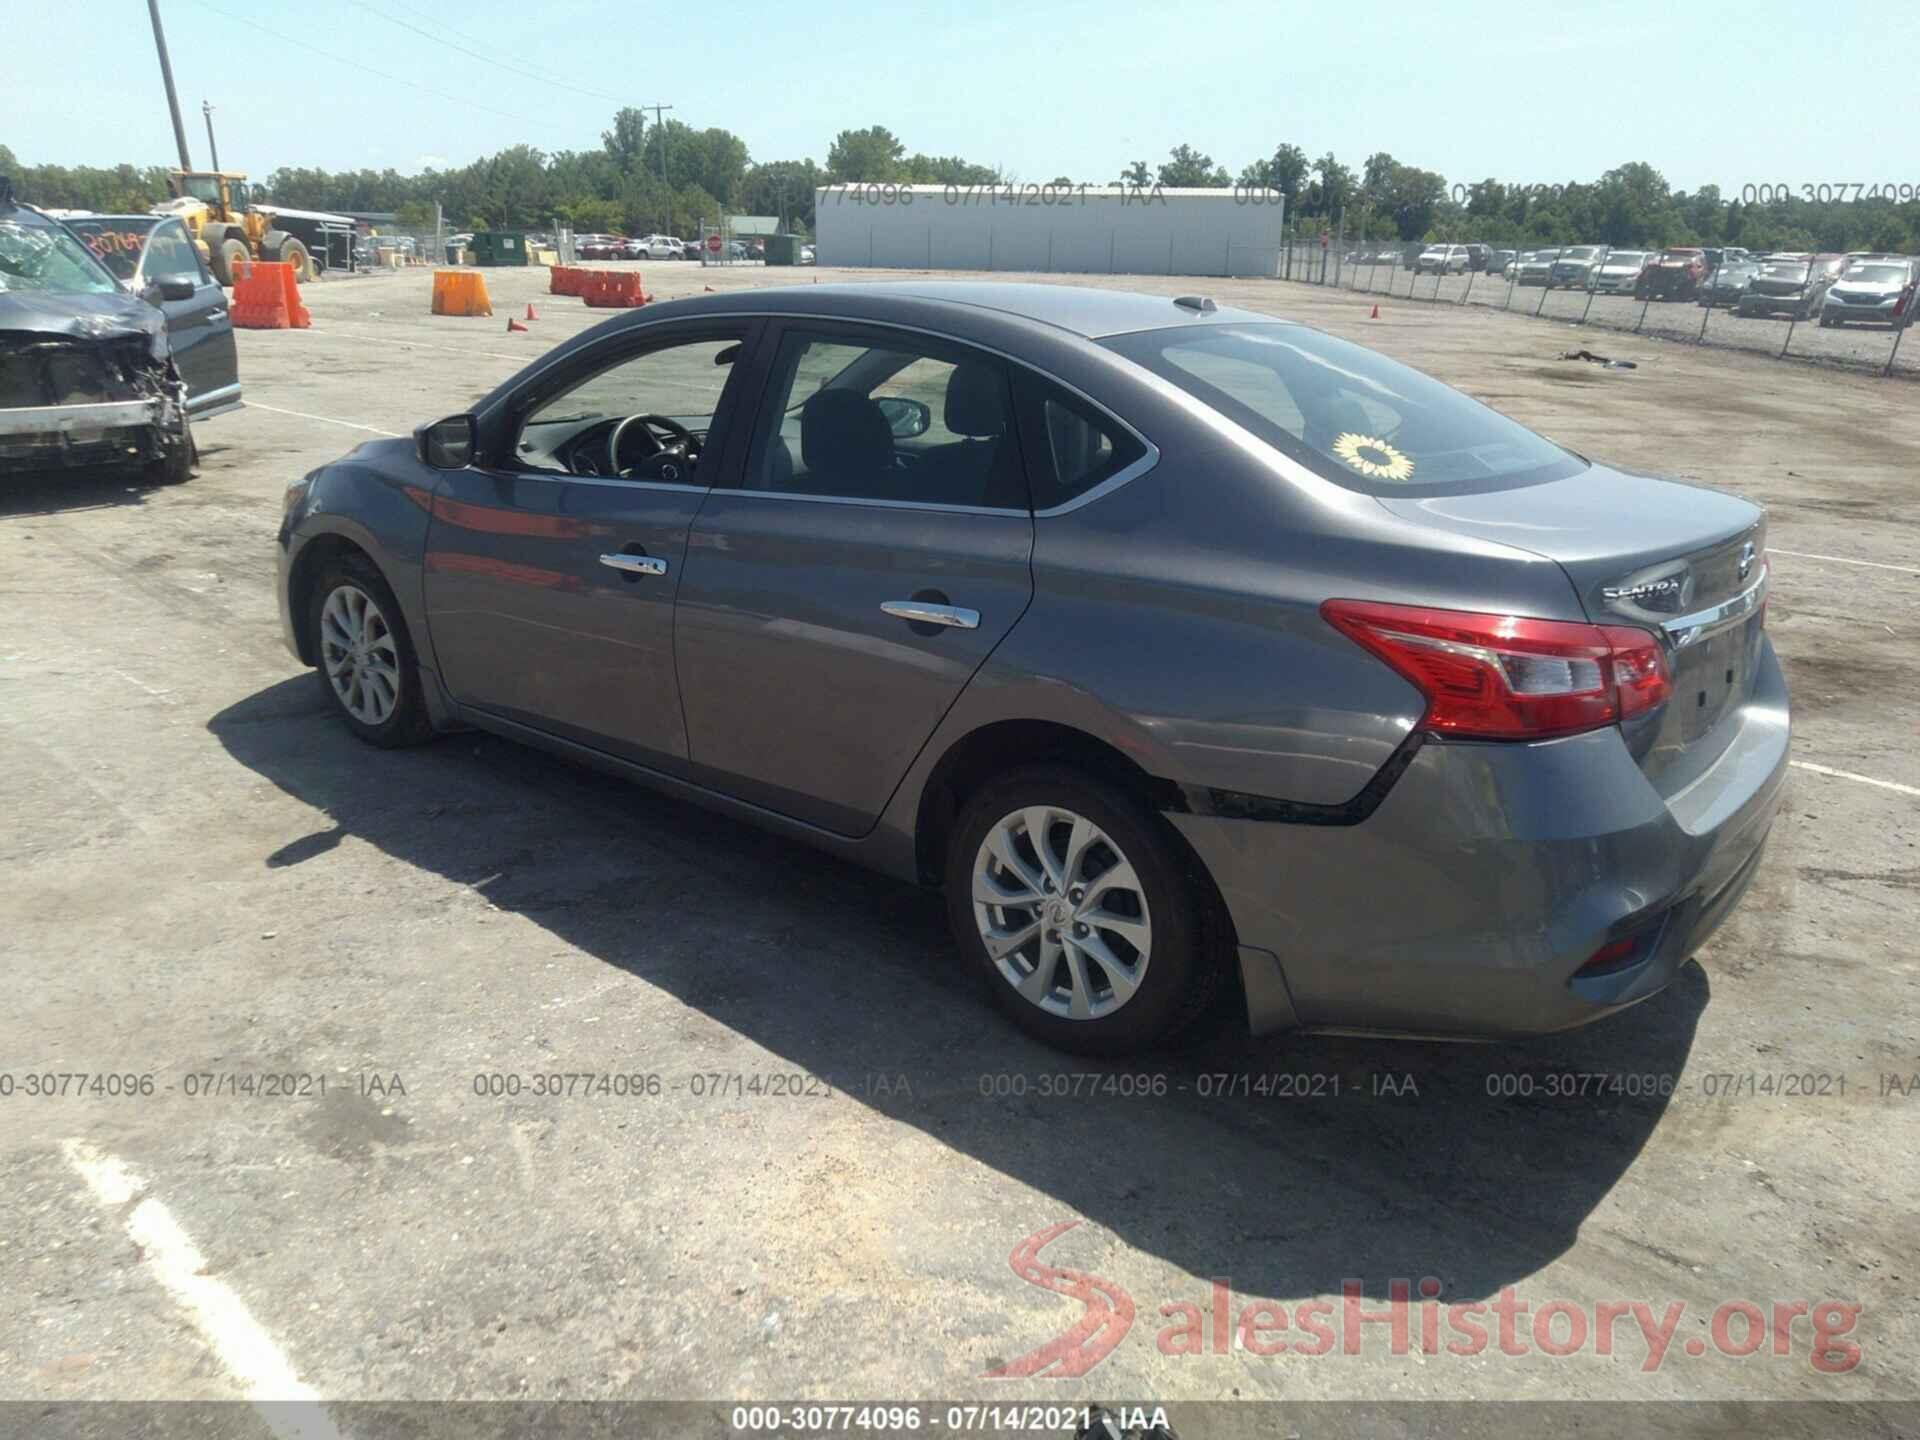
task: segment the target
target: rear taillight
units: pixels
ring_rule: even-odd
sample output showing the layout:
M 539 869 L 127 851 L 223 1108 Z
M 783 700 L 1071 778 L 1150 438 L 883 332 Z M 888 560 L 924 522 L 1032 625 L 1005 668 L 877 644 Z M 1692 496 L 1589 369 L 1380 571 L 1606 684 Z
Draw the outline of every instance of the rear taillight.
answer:
M 1602 728 L 1661 705 L 1671 693 L 1671 675 L 1661 643 L 1652 632 L 1630 626 L 1607 626 L 1351 600 L 1328 600 L 1320 609 L 1327 621 L 1409 680 L 1428 700 L 1420 728 L 1439 734 L 1482 739 L 1538 739 Z

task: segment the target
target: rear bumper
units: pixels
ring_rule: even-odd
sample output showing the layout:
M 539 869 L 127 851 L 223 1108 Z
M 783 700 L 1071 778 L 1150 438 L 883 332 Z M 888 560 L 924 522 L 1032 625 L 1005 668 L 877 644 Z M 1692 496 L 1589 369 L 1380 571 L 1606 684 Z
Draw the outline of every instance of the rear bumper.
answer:
M 1220 886 L 1244 949 L 1277 956 L 1293 1018 L 1306 1027 L 1478 1038 L 1540 1034 L 1583 1024 L 1659 992 L 1735 906 L 1752 877 L 1781 796 L 1790 736 L 1787 694 L 1770 642 L 1759 657 L 1752 696 L 1722 721 L 1719 756 L 1675 795 L 1663 797 L 1643 775 L 1617 729 L 1529 745 L 1427 742 L 1373 814 L 1355 826 L 1309 826 L 1186 814 L 1170 815 Z M 1576 974 L 1601 947 L 1629 936 L 1639 942 L 1628 964 L 1603 974 Z

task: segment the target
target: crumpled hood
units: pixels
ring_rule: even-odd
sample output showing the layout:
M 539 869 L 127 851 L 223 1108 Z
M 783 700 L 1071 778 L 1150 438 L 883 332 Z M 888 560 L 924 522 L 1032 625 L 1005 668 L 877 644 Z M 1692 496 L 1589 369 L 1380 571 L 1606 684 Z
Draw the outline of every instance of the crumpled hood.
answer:
M 96 294 L 0 290 L 0 333 L 10 332 L 54 338 L 109 339 L 145 334 L 153 342 L 156 357 L 168 352 L 164 314 L 140 297 L 121 291 Z

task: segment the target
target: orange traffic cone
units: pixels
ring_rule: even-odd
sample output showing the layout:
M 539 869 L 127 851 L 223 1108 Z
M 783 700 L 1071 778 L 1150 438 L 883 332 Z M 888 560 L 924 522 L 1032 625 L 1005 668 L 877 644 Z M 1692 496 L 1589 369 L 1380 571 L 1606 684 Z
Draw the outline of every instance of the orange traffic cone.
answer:
M 528 326 L 509 318 L 507 322 L 507 333 L 511 334 L 517 332 L 524 333 L 528 333 Z
M 1379 307 L 1377 303 L 1372 306 L 1371 314 L 1369 318 L 1374 319 L 1380 318 Z
M 534 321 L 538 319 L 533 302 L 527 303 L 525 319 L 528 321 Z

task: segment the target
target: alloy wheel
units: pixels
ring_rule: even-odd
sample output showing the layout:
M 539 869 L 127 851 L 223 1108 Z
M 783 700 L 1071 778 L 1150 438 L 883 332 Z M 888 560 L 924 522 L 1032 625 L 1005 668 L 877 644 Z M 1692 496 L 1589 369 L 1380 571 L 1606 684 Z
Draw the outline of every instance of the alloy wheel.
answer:
M 376 727 L 386 722 L 393 714 L 400 697 L 399 655 L 393 631 L 375 601 L 359 587 L 343 583 L 328 593 L 320 615 L 320 636 L 323 665 L 335 694 L 351 716 L 365 725 Z
M 989 829 L 975 857 L 972 887 L 973 911 L 981 940 L 999 973 L 1023 998 L 1048 1013 L 1076 1020 L 1096 1020 L 1114 1012 L 1134 997 L 1145 975 L 1152 953 L 1152 924 L 1144 890 L 1135 869 L 1112 838 L 1086 817 L 1058 806 L 1028 806 L 1006 815 Z

